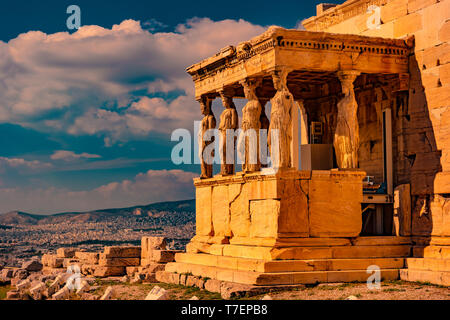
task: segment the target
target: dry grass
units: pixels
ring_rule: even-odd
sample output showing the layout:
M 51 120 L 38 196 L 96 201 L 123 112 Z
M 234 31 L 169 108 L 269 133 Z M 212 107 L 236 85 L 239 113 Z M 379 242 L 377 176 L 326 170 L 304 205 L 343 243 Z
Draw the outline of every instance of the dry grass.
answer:
M 7 292 L 11 290 L 11 286 L 7 285 L 9 286 L 0 286 L 0 300 L 4 300 L 6 297 Z
M 401 281 L 388 281 L 382 283 L 380 289 L 368 290 L 366 283 L 356 283 L 324 284 L 313 286 L 308 286 L 287 291 L 276 292 L 269 294 L 273 300 L 346 300 L 349 296 L 353 296 L 360 300 L 450 300 L 450 288 L 441 286 L 433 285 L 429 283 L 413 283 Z M 151 290 L 156 285 L 169 291 L 169 296 L 171 300 L 188 300 L 195 296 L 201 300 L 221 300 L 220 294 L 210 292 L 196 288 L 178 285 L 161 283 L 143 284 L 132 284 L 109 280 L 102 280 L 98 279 L 94 285 L 99 287 L 89 293 L 100 297 L 105 291 L 108 286 L 112 286 L 115 291 L 115 299 L 122 300 L 143 300 Z M 9 286 L 0 287 L 0 300 L 5 298 L 7 292 L 12 288 Z M 265 294 L 257 296 L 240 298 L 240 300 L 258 300 L 265 296 Z M 81 298 L 74 293 L 70 299 L 77 300 Z
M 380 289 L 372 290 L 368 289 L 366 283 L 355 283 L 325 284 L 314 286 L 309 286 L 288 291 L 283 291 L 269 294 L 275 300 L 344 300 L 350 296 L 354 296 L 359 300 L 450 300 L 450 288 L 446 287 L 438 286 L 427 283 L 412 283 L 401 281 L 389 281 L 383 282 Z M 108 286 L 113 286 L 116 293 L 116 299 L 123 300 L 143 300 L 153 287 L 157 285 L 167 290 L 171 300 L 188 300 L 195 296 L 202 300 L 221 300 L 220 295 L 196 288 L 170 284 L 161 283 L 155 284 L 127 284 L 115 282 L 98 280 L 97 283 L 100 287 L 95 293 L 101 296 Z M 239 298 L 242 300 L 260 300 L 265 294 L 259 296 Z
M 358 283 L 326 284 L 310 287 L 306 287 L 295 291 L 274 293 L 269 295 L 275 300 L 346 300 L 349 296 L 353 296 L 360 300 L 450 300 L 450 288 L 441 286 L 434 285 L 427 283 L 415 283 L 400 281 L 387 281 L 382 283 L 380 289 L 368 289 L 366 283 Z M 261 299 L 264 295 L 254 297 L 251 299 Z

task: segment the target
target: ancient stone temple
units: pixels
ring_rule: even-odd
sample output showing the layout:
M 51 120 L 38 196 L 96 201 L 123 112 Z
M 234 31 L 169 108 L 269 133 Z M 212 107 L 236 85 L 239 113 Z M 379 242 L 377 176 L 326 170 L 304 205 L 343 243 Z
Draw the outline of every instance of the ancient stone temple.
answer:
M 186 253 L 177 253 L 176 262 L 167 264 L 166 272 L 176 274 L 190 273 L 216 280 L 253 285 L 285 285 L 326 282 L 367 281 L 369 266 L 379 266 L 382 279 L 402 279 L 450 285 L 450 107 L 450 47 L 450 1 L 410 0 L 350 0 L 340 5 L 318 5 L 317 15 L 302 22 L 307 31 L 270 27 L 265 33 L 236 46 L 231 46 L 187 69 L 195 84 L 196 95 L 204 115 L 205 130 L 216 126 L 210 101 L 221 98 L 225 106 L 220 126 L 223 137 L 226 129 L 236 129 L 237 117 L 233 99 L 246 99 L 241 121 L 241 131 L 257 130 L 257 148 L 261 149 L 263 130 L 278 133 L 276 148 L 276 171 L 265 167 L 260 154 L 252 164 L 246 147 L 242 172 L 233 172 L 241 167 L 222 164 L 222 170 L 214 175 L 211 164 L 204 164 L 201 178 L 196 179 L 197 223 L 196 235 L 187 246 Z M 211 142 L 201 141 L 202 151 Z M 245 146 L 249 144 L 245 137 L 240 142 Z

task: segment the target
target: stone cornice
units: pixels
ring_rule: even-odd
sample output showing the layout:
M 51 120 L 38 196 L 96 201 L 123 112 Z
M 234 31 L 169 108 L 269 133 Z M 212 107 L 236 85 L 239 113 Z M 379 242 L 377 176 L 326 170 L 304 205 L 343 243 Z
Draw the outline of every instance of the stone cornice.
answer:
M 224 49 L 214 56 L 206 59 L 201 62 L 187 68 L 186 70 L 193 78 L 195 80 L 207 77 L 212 74 L 214 74 L 223 69 L 231 67 L 251 58 L 256 55 L 272 49 L 276 46 L 276 42 L 273 38 L 262 39 L 262 41 L 253 45 L 249 45 L 246 49 L 237 52 L 236 48 L 232 46 L 226 47 L 230 49 L 224 53 Z
M 225 48 L 215 55 L 187 68 L 187 72 L 191 75 L 195 83 L 197 97 L 206 94 L 215 95 L 226 86 L 235 85 L 247 77 L 258 77 L 270 75 L 271 71 L 277 68 L 287 67 L 293 70 L 300 70 L 318 72 L 334 72 L 354 68 L 364 73 L 408 73 L 408 57 L 410 49 L 405 40 L 397 39 L 390 39 L 344 34 L 336 34 L 295 30 L 289 30 L 278 27 L 271 27 L 263 34 L 235 47 L 231 46 Z
M 267 174 L 263 171 L 249 174 L 238 173 L 234 175 L 226 176 L 217 175 L 212 178 L 206 179 L 194 178 L 194 185 L 197 187 L 202 187 L 220 185 L 236 184 L 240 184 L 253 181 L 270 181 L 277 180 L 290 179 L 309 180 L 311 177 L 311 171 L 300 171 L 293 169 L 283 169 L 276 173 L 271 173 Z
M 265 174 L 264 171 L 248 174 L 238 173 L 234 175 L 226 176 L 217 175 L 212 178 L 206 179 L 194 178 L 194 185 L 197 187 L 203 187 L 234 184 L 241 184 L 254 181 L 273 181 L 275 180 L 280 181 L 285 179 L 292 180 L 308 180 L 312 179 L 317 180 L 329 180 L 331 176 L 334 180 L 345 179 L 352 177 L 357 177 L 362 180 L 367 174 L 362 170 L 357 169 L 337 170 L 323 170 L 303 171 L 290 168 L 288 169 L 283 169 L 276 173 Z

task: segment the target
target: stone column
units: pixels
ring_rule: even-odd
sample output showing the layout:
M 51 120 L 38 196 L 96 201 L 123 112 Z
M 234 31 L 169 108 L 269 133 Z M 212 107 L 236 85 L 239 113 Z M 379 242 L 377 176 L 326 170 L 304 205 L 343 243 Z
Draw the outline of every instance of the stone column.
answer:
M 260 98 L 259 100 L 261 105 L 261 110 L 260 121 L 261 125 L 260 140 L 260 149 L 261 153 L 260 155 L 261 167 L 266 168 L 268 167 L 267 161 L 268 161 L 267 157 L 268 153 L 268 135 L 270 124 L 270 122 L 266 114 L 265 107 L 269 99 L 264 99 Z M 265 143 L 265 146 L 261 144 Z M 264 141 L 263 139 L 264 136 Z
M 298 139 L 299 131 L 299 108 L 300 110 L 299 104 L 296 100 L 291 110 L 291 123 L 292 121 L 291 130 L 291 137 L 292 135 L 291 144 L 291 167 L 296 169 L 298 170 L 300 169 L 299 162 L 299 137 Z
M 214 149 L 210 153 L 211 147 L 207 148 L 210 144 L 214 144 L 214 135 L 209 141 L 205 141 L 205 133 L 211 129 L 215 129 L 216 125 L 216 120 L 213 113 L 211 109 L 212 99 L 208 97 L 202 96 L 198 101 L 201 107 L 201 111 L 204 116 L 201 122 L 199 133 L 198 141 L 199 145 L 199 156 L 201 163 L 201 174 L 200 178 L 202 179 L 213 178 L 213 167 Z
M 261 167 L 259 157 L 259 131 L 261 127 L 260 119 L 261 113 L 261 105 L 256 94 L 256 89 L 259 85 L 261 81 L 256 79 L 247 79 L 241 82 L 242 87 L 243 85 L 245 97 L 248 101 L 248 102 L 243 109 L 242 130 L 239 138 L 238 147 L 241 159 L 244 159 L 243 168 L 243 172 L 247 173 L 260 171 Z
M 301 100 L 297 101 L 297 102 L 299 109 L 299 114 L 301 119 L 300 128 L 299 127 L 301 139 L 300 144 L 301 145 L 305 145 L 309 143 L 309 135 L 308 120 L 308 116 L 304 104 L 303 100 Z
M 353 70 L 348 71 L 342 71 L 338 72 L 338 76 L 341 82 L 342 90 L 344 97 L 338 102 L 337 106 L 338 112 L 337 123 L 334 138 L 334 145 L 338 167 L 341 169 L 353 169 L 358 168 L 359 131 L 359 127 L 357 113 L 358 105 L 355 97 L 354 86 L 353 84 L 360 72 Z
M 220 120 L 219 128 L 220 134 L 220 147 L 221 169 L 221 173 L 223 176 L 230 175 L 234 175 L 235 163 L 235 144 L 236 146 L 235 130 L 238 129 L 239 123 L 238 114 L 234 103 L 232 94 L 221 91 L 220 93 L 223 105 L 225 109 L 221 115 Z
M 274 87 L 277 91 L 274 97 L 271 101 L 272 106 L 271 115 L 271 121 L 269 131 L 269 143 L 272 163 L 274 169 L 291 168 L 292 166 L 292 152 L 291 148 L 292 140 L 292 110 L 295 106 L 293 95 L 289 91 L 287 85 L 287 77 L 290 70 L 284 69 L 280 70 L 275 70 L 272 75 L 273 79 Z M 274 137 L 277 137 L 278 146 L 275 145 Z

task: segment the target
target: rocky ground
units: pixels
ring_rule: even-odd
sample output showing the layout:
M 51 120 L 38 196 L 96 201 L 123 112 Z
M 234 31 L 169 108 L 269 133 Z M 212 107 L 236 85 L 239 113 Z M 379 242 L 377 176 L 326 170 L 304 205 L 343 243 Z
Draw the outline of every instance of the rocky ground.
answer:
M 290 291 L 285 291 L 267 294 L 274 300 L 344 300 L 348 298 L 358 300 L 450 300 L 450 288 L 437 286 L 424 283 L 410 283 L 401 281 L 383 282 L 380 290 L 369 290 L 365 283 L 322 284 L 315 286 L 310 286 Z M 97 293 L 102 294 L 107 286 L 113 286 L 117 294 L 116 299 L 123 300 L 140 300 L 144 299 L 149 291 L 156 285 L 166 289 L 169 293 L 169 299 L 174 300 L 188 300 L 195 296 L 201 300 L 221 300 L 220 294 L 213 293 L 195 288 L 178 285 L 162 284 L 139 284 L 135 285 L 127 284 L 120 284 L 109 281 L 105 281 Z M 259 300 L 265 297 L 266 293 L 259 296 L 235 298 L 239 300 Z
M 426 283 L 412 283 L 401 281 L 391 281 L 382 283 L 380 290 L 369 290 L 365 283 L 320 284 L 315 286 L 307 286 L 288 291 L 274 292 L 268 294 L 269 298 L 264 294 L 251 297 L 245 297 L 233 298 L 237 300 L 260 300 L 264 298 L 275 300 L 450 300 L 450 288 L 438 286 Z M 88 278 L 89 287 L 85 292 L 78 294 L 73 292 L 66 298 L 72 300 L 99 300 L 102 296 L 104 300 L 144 300 L 155 286 L 164 289 L 166 296 L 162 300 L 189 300 L 193 299 L 206 300 L 222 300 L 220 294 L 185 286 L 160 283 L 131 283 L 122 277 L 111 277 L 104 279 Z M 7 299 L 7 293 L 16 288 L 10 285 L 1 285 L 0 290 L 0 299 Z M 32 295 L 26 294 L 20 299 L 33 299 Z M 113 292 L 112 296 L 105 298 L 105 292 Z M 52 281 L 48 281 L 48 287 Z
M 60 248 L 55 255 L 47 255 L 61 261 L 64 266 L 49 268 L 47 259 L 34 259 L 26 261 L 18 268 L 0 267 L 0 299 L 17 300 L 153 300 L 212 300 L 226 298 L 236 299 L 297 300 L 450 300 L 450 287 L 439 286 L 428 283 L 417 283 L 401 281 L 386 281 L 377 289 L 369 289 L 366 283 L 343 283 L 308 285 L 271 292 L 267 295 L 262 293 L 261 288 L 248 290 L 240 285 L 225 283 L 188 274 L 178 275 L 178 281 L 171 281 L 173 274 L 163 271 L 165 266 L 158 258 L 165 257 L 162 253 L 174 253 L 169 250 L 165 250 L 166 244 L 164 237 L 143 237 L 141 247 L 105 247 L 103 253 L 78 252 L 73 248 Z M 129 260 L 138 260 L 137 265 L 133 267 L 121 268 L 121 272 L 115 276 L 101 275 L 82 271 L 84 267 L 73 268 L 72 259 L 76 257 L 88 259 L 79 255 L 92 255 L 105 257 L 107 263 L 125 262 Z M 215 291 L 214 281 L 219 282 L 221 294 L 199 289 L 204 288 Z M 173 261 L 175 255 L 171 254 L 167 261 Z M 146 267 L 137 267 L 141 262 L 145 262 Z M 190 284 L 198 287 L 188 287 L 181 284 Z M 138 258 L 125 258 L 132 256 L 142 256 Z M 165 282 L 181 283 L 179 284 L 169 284 Z M 95 265 L 99 268 L 111 268 Z
M 355 300 L 450 300 L 450 288 L 421 283 L 411 283 L 400 281 L 382 283 L 381 290 L 368 290 L 366 283 L 332 284 L 323 284 L 316 286 L 302 288 L 291 291 L 285 291 L 268 294 L 274 300 L 344 300 L 353 296 Z M 167 289 L 172 300 L 188 300 L 195 296 L 202 300 L 212 300 L 221 299 L 220 294 L 212 293 L 196 288 L 186 287 L 178 285 L 160 284 L 156 285 Z M 125 285 L 115 285 L 118 294 L 117 299 L 126 300 L 137 300 L 144 299 L 146 295 L 155 284 Z M 259 300 L 263 298 L 266 294 L 250 297 L 245 297 L 239 298 L 240 300 L 253 299 Z
M 369 290 L 366 283 L 352 283 L 330 284 L 322 284 L 312 287 L 306 287 L 295 291 L 274 293 L 270 295 L 273 300 L 450 300 L 450 288 L 438 286 L 426 283 L 413 283 L 401 281 L 390 281 L 382 283 L 380 289 Z

